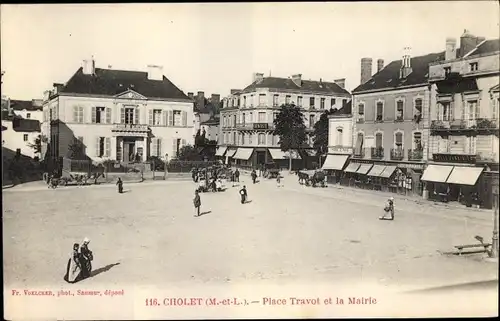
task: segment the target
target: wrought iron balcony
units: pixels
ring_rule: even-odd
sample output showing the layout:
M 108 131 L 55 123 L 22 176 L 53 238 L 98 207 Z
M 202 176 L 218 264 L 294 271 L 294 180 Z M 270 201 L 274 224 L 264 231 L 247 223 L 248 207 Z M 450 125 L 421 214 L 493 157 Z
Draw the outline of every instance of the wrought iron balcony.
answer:
M 450 128 L 450 123 L 449 121 L 437 120 L 433 120 L 431 123 L 431 127 L 430 125 L 431 130 L 449 130 Z
M 383 159 L 384 157 L 384 148 L 382 147 L 372 147 L 371 150 L 371 158 L 374 159 Z
M 478 128 L 479 129 L 499 129 L 498 119 L 479 118 L 475 120 L 475 122 L 474 126 Z
M 423 158 L 423 150 L 421 149 L 409 149 L 408 152 L 408 160 L 422 160 Z
M 393 160 L 403 160 L 404 156 L 404 149 L 402 148 L 392 148 L 391 150 L 390 159 Z

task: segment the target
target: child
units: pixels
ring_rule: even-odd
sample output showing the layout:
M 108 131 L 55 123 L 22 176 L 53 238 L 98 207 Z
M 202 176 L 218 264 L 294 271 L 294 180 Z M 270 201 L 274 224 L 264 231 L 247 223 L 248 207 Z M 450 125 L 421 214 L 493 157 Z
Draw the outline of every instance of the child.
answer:
M 386 213 L 381 217 L 379 217 L 379 219 L 384 220 L 394 220 L 394 198 L 392 197 L 390 197 L 387 202 L 385 207 L 384 210 Z M 386 216 L 389 212 L 391 214 L 390 218 L 386 218 Z
M 197 213 L 193 216 L 197 217 L 200 216 L 201 198 L 200 198 L 198 190 L 195 190 L 195 196 L 193 200 L 194 205 L 195 209 L 195 213 Z
M 123 193 L 123 183 L 120 177 L 119 177 L 117 182 L 116 184 L 118 187 L 118 191 L 119 193 Z
M 240 190 L 239 194 L 240 192 L 241 200 L 241 204 L 244 204 L 246 202 L 247 196 L 246 186 L 242 186 L 244 187 Z

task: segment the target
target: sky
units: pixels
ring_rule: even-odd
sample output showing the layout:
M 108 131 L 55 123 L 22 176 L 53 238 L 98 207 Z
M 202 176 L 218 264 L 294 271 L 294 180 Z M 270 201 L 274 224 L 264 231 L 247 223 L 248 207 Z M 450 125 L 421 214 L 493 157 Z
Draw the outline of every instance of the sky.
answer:
M 252 83 L 252 74 L 258 72 L 278 77 L 288 77 L 299 72 L 303 79 L 330 81 L 346 77 L 346 89 L 351 90 L 360 84 L 360 58 L 372 57 L 375 72 L 377 58 L 384 59 L 386 66 L 390 61 L 402 58 L 403 47 L 411 47 L 412 56 L 444 51 L 446 37 L 459 38 L 465 28 L 475 35 L 499 39 L 499 4 L 494 1 L 444 1 L 440 2 L 359 2 L 275 3 L 135 4 L 54 4 L 0 5 L 1 46 L 2 94 L 14 99 L 30 100 L 43 97 L 43 92 L 51 88 L 53 83 L 66 83 L 82 64 L 82 60 L 94 57 L 97 68 L 146 71 L 149 64 L 161 65 L 165 75 L 184 92 L 204 91 L 206 96 L 215 93 L 227 96 L 231 89 L 241 89 Z

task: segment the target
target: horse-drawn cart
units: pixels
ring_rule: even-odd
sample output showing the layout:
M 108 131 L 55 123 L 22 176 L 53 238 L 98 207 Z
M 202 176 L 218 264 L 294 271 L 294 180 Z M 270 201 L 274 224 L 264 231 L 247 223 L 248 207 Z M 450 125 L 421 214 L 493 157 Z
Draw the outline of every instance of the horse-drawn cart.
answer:
M 274 179 L 277 178 L 280 172 L 279 167 L 274 163 L 266 163 L 268 164 L 264 164 L 264 169 L 263 174 L 262 174 L 264 178 Z
M 303 170 L 298 172 L 299 179 L 299 183 L 308 186 L 316 187 L 317 186 L 326 187 L 325 179 L 327 174 L 323 171 L 319 170 Z

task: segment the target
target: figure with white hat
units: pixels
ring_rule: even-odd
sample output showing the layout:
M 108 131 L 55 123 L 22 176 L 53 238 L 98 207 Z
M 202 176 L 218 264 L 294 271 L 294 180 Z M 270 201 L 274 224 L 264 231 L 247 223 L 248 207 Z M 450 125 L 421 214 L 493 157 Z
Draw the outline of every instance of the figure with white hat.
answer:
M 93 254 L 91 250 L 89 250 L 88 245 L 90 241 L 87 237 L 85 237 L 81 246 L 80 247 L 80 258 L 82 269 L 82 275 L 85 279 L 86 278 L 90 276 L 92 270 L 92 266 L 91 262 L 93 259 Z
M 384 209 L 385 212 L 383 216 L 379 217 L 380 220 L 394 220 L 394 197 L 390 197 L 387 201 L 385 206 Z M 388 214 L 390 214 L 390 218 L 387 217 Z

